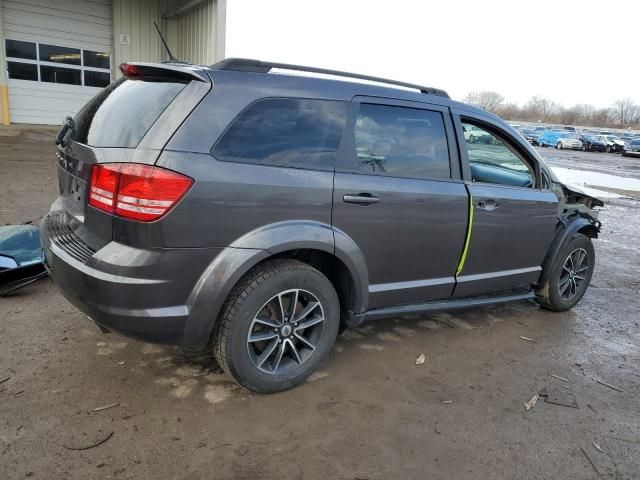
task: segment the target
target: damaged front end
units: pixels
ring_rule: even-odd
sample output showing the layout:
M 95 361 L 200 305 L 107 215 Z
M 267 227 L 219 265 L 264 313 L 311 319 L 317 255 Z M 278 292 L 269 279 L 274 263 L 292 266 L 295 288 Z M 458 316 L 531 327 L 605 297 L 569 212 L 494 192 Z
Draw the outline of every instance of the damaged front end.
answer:
M 581 217 L 589 222 L 591 228 L 587 228 L 585 232 L 592 238 L 597 238 L 602 223 L 598 220 L 599 208 L 604 206 L 604 202 L 601 200 L 588 194 L 573 186 L 569 186 L 557 181 L 553 181 L 554 191 L 559 198 L 558 209 L 558 217 L 560 221 L 566 225 L 577 217 Z

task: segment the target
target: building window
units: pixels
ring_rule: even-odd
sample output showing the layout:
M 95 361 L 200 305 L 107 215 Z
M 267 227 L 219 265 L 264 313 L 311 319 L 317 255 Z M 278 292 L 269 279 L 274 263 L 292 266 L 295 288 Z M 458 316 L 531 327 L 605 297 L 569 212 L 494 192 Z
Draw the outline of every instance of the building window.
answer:
M 78 48 L 59 46 L 35 42 L 29 42 L 6 39 L 5 44 L 5 51 L 7 59 L 7 66 L 8 78 L 13 79 L 35 81 L 73 85 L 81 85 L 93 87 L 106 87 L 111 81 L 110 53 L 106 52 L 100 52 Z
M 81 78 L 81 70 L 76 69 L 48 66 L 40 65 L 40 73 L 41 81 L 44 82 L 75 85 L 82 85 Z
M 6 56 L 9 57 L 32 60 L 37 60 L 36 49 L 36 43 L 11 40 L 6 40 Z
M 16 79 L 25 80 L 38 81 L 38 72 L 37 65 L 24 63 L 15 62 L 9 61 L 7 64 L 7 69 L 9 78 Z
M 100 52 L 85 50 L 83 50 L 83 65 L 87 67 L 91 67 L 105 69 L 110 69 L 110 54 L 107 52 Z
M 41 61 L 56 63 L 62 63 L 74 65 L 81 65 L 81 60 L 80 49 L 79 49 L 43 44 L 39 44 L 39 57 Z

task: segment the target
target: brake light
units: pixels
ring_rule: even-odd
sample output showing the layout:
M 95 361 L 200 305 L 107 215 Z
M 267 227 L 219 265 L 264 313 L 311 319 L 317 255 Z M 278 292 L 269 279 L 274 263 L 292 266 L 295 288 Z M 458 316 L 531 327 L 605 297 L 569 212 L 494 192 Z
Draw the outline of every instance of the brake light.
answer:
M 124 63 L 120 65 L 120 69 L 122 73 L 125 77 L 139 77 L 143 75 L 143 73 L 142 68 L 136 65 L 127 63 Z
M 157 220 L 167 213 L 187 192 L 193 183 L 192 179 L 181 174 L 158 167 L 141 164 L 123 163 L 121 164 L 96 164 L 92 168 L 89 190 L 89 205 L 108 213 L 117 215 L 124 218 L 145 222 Z

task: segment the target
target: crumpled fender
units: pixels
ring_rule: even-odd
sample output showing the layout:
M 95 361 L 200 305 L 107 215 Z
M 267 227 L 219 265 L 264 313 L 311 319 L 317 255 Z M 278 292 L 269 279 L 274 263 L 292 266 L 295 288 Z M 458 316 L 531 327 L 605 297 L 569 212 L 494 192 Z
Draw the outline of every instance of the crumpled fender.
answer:
M 542 274 L 538 284 L 544 285 L 547 281 L 550 270 L 550 266 L 556 262 L 560 248 L 569 239 L 576 233 L 585 227 L 594 228 L 599 232 L 599 222 L 577 215 L 565 220 L 559 223 L 554 237 L 542 264 Z

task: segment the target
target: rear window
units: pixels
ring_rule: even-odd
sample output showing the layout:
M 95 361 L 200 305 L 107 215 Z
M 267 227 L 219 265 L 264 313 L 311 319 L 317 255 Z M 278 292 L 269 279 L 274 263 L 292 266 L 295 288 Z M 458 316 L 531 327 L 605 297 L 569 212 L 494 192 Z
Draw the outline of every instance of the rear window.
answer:
M 135 148 L 160 115 L 182 90 L 186 84 L 179 83 L 121 79 L 107 87 L 89 101 L 78 113 L 75 117 L 76 128 L 71 138 L 76 141 L 94 147 L 108 147 Z
M 346 119 L 347 108 L 345 102 L 326 100 L 318 100 L 283 98 L 274 98 L 257 101 L 240 114 L 213 148 L 212 153 L 218 160 L 299 168 L 320 169 L 333 168 L 337 151 Z

